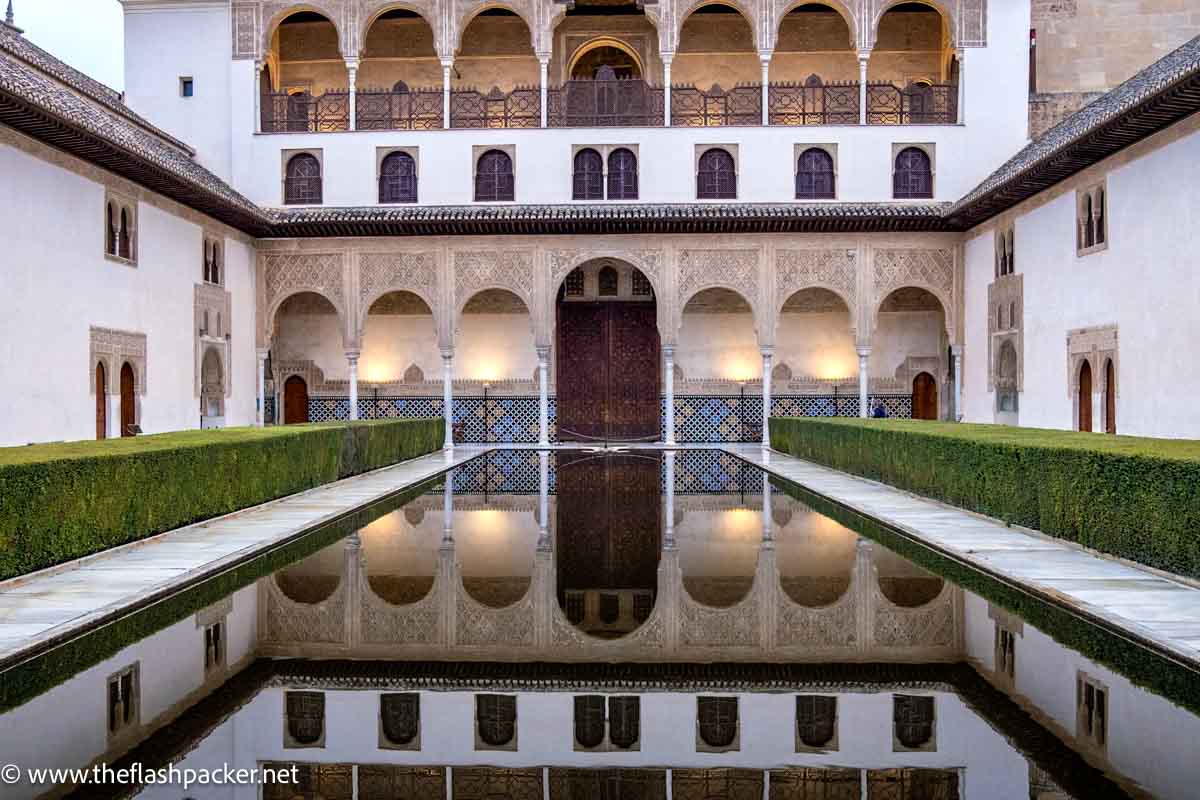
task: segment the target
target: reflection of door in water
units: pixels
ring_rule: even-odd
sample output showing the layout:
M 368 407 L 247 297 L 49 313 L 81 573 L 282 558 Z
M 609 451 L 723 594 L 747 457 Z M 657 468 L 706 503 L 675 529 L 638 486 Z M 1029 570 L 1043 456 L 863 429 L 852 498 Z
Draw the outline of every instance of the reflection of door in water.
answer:
M 937 389 L 936 382 L 932 375 L 926 372 L 920 372 L 914 380 L 912 394 L 913 418 L 923 420 L 936 420 L 938 416 Z
M 107 394 L 105 370 L 102 363 L 97 363 L 95 377 L 96 417 L 96 439 L 104 439 L 107 435 Z
M 559 440 L 652 440 L 658 438 L 660 425 L 659 374 L 659 337 L 654 303 L 641 302 L 560 302 L 558 310 L 557 433 Z
M 287 379 L 284 385 L 284 424 L 306 423 L 309 421 L 308 410 L 308 400 L 307 385 L 303 378 L 293 375 Z
M 133 369 L 127 361 L 121 368 L 120 377 L 120 404 L 121 436 L 130 436 L 134 435 L 132 428 L 136 421 L 135 416 L 135 381 Z
M 1093 431 L 1092 424 L 1092 371 L 1088 361 L 1084 360 L 1080 368 L 1078 387 L 1078 409 L 1079 431 Z

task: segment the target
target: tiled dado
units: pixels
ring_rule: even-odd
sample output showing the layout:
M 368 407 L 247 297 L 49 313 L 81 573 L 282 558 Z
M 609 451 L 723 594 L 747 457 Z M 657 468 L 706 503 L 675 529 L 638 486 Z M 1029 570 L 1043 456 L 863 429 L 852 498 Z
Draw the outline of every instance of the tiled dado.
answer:
M 682 395 L 674 397 L 676 439 L 680 444 L 753 442 L 761 439 L 762 398 L 758 396 Z M 454 398 L 455 439 L 464 443 L 536 443 L 538 439 L 538 398 L 534 396 L 505 396 L 490 398 L 472 396 Z M 772 397 L 772 416 L 856 417 L 860 411 L 857 395 L 783 395 Z M 442 398 L 418 397 L 360 397 L 358 402 L 360 419 L 403 417 L 429 418 L 442 416 Z M 315 397 L 309 399 L 309 420 L 315 422 L 349 418 L 349 397 Z M 913 411 L 910 395 L 871 395 L 868 402 L 872 408 L 878 400 L 883 403 L 889 417 L 910 418 Z M 550 442 L 556 441 L 556 401 L 552 396 L 549 400 Z M 665 438 L 665 396 L 662 400 L 663 415 L 659 430 Z

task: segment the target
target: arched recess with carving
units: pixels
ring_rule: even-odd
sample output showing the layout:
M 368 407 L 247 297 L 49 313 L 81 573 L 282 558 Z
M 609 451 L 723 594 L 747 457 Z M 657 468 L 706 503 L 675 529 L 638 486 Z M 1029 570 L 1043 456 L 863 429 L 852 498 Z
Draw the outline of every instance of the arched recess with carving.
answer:
M 900 288 L 913 287 L 928 291 L 940 302 L 945 318 L 945 331 L 951 342 L 956 342 L 957 318 L 957 305 L 955 301 L 959 290 L 956 283 L 953 252 L 947 249 L 882 249 L 875 251 L 873 270 L 874 295 L 870 310 L 872 314 L 869 327 L 860 324 L 860 331 L 866 339 L 874 332 L 881 306 L 891 293 Z
M 778 327 L 783 307 L 796 293 L 810 289 L 821 289 L 829 291 L 841 299 L 848 309 L 850 331 L 856 335 L 859 329 L 859 307 L 857 267 L 858 257 L 856 249 L 815 249 L 777 250 L 775 254 L 775 292 L 776 302 L 769 325 L 770 341 L 777 342 L 779 334 Z
M 273 337 L 278 309 L 290 296 L 303 292 L 310 292 L 325 298 L 336 309 L 341 325 L 341 337 L 344 343 L 351 339 L 350 314 L 344 287 L 344 254 L 334 252 L 318 253 L 296 252 L 266 252 L 259 255 L 260 296 L 257 306 L 259 326 L 258 347 L 268 348 Z
M 943 30 L 947 38 L 948 48 L 952 49 L 958 46 L 958 13 L 959 0 L 871 0 L 871 17 L 865 33 L 865 49 L 873 49 L 878 42 L 881 22 L 885 14 L 899 6 L 921 5 L 930 8 L 941 16 Z
M 781 363 L 787 363 L 793 371 L 793 378 L 811 378 L 819 380 L 842 380 L 854 376 L 856 368 L 856 340 L 853 295 L 847 296 L 838 290 L 824 286 L 811 285 L 784 296 L 778 312 L 773 340 L 775 344 L 775 358 Z
M 707 289 L 726 289 L 740 296 L 749 306 L 754 319 L 754 327 L 760 344 L 769 344 L 768 337 L 770 330 L 761 312 L 760 303 L 760 280 L 759 269 L 760 251 L 756 248 L 722 250 L 683 250 L 678 253 L 676 274 L 677 284 L 673 340 L 677 340 L 684 308 L 695 295 Z
M 495 2 L 491 0 L 469 0 L 460 5 L 456 4 L 457 16 L 455 23 L 452 47 L 453 54 L 461 54 L 464 46 L 464 36 L 469 25 L 476 20 L 483 12 L 495 9 L 510 12 L 524 21 L 529 37 L 530 49 L 538 52 L 538 11 L 534 0 L 515 0 L 511 2 Z
M 767 49 L 776 50 L 780 45 L 783 28 L 789 14 L 803 8 L 821 6 L 840 15 L 846 26 L 847 47 L 853 50 L 857 49 L 860 36 L 860 29 L 858 18 L 844 0 L 774 0 Z M 833 77 L 822 75 L 823 78 Z
M 368 55 L 367 46 L 376 23 L 391 12 L 404 11 L 417 15 L 423 20 L 432 33 L 434 49 L 438 56 L 450 56 L 449 52 L 443 52 L 442 44 L 445 40 L 444 32 L 441 28 L 440 21 L 442 17 L 438 3 L 434 0 L 406 0 L 400 3 L 393 0 L 372 0 L 364 3 L 360 11 L 358 31 L 354 51 L 362 59 Z
M 577 268 L 589 262 L 607 259 L 626 263 L 640 272 L 651 285 L 656 303 L 657 326 L 662 342 L 673 341 L 675 330 L 671 323 L 671 304 L 666 290 L 662 251 L 657 250 L 641 251 L 617 250 L 552 250 L 547 253 L 549 272 L 548 288 L 541 311 L 548 336 L 553 340 L 556 308 L 559 291 L 567 277 Z
M 420 374 L 422 383 L 425 374 L 436 375 L 440 364 L 439 340 L 435 315 L 428 301 L 420 295 L 410 290 L 395 289 L 379 292 L 365 309 L 360 317 L 360 341 L 359 377 L 366 385 L 365 389 L 379 388 L 379 384 L 401 381 L 409 382 L 405 373 Z
M 362 337 L 368 312 L 374 304 L 387 294 L 395 292 L 410 293 L 422 301 L 433 318 L 440 344 L 447 344 L 445 334 L 449 326 L 441 301 L 439 259 L 435 252 L 427 252 L 383 253 L 362 253 L 359 258 L 358 283 L 359 296 L 357 339 Z
M 276 39 L 280 27 L 288 18 L 298 14 L 310 13 L 320 15 L 333 26 L 336 34 L 339 56 L 351 51 L 346 45 L 346 28 L 341 4 L 330 0 L 312 0 L 304 3 L 281 2 L 265 3 L 262 10 L 264 21 L 261 51 L 265 58 L 269 53 L 277 52 Z
M 308 605 L 319 604 L 332 598 L 341 585 L 345 566 L 345 545 L 341 540 L 275 573 L 274 581 L 282 595 L 293 602 Z
M 757 13 L 739 0 L 696 0 L 678 15 L 672 80 L 711 92 L 719 85 L 726 93 L 740 83 L 758 81 L 761 76 L 759 54 L 762 34 Z M 721 58 L 713 58 L 714 52 L 719 53 Z

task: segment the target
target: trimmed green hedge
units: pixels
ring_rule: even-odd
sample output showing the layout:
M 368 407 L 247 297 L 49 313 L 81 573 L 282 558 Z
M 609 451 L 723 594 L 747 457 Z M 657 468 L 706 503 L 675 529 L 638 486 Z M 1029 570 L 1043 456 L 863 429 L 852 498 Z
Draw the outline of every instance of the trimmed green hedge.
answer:
M 774 418 L 770 421 L 771 447 L 800 458 L 871 479 L 1111 554 L 1192 578 L 1200 578 L 1200 549 L 1196 537 L 1200 526 L 1200 442 L 1119 437 L 1079 432 L 917 421 Z
M 181 432 L 123 439 L 0 448 L 0 580 L 21 575 L 199 521 L 239 510 L 437 450 L 442 442 L 443 422 L 435 418 Z

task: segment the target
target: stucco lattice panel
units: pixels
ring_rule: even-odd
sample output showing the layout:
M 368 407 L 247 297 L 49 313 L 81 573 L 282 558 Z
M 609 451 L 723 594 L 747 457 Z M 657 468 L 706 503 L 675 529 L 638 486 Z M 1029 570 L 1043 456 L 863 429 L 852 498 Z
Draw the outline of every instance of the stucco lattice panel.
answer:
M 360 576 L 360 594 L 362 601 L 360 612 L 360 634 L 363 644 L 388 644 L 434 646 L 442 641 L 442 611 L 444 579 L 440 576 L 435 577 L 434 585 L 426 595 L 412 604 L 401 606 L 392 605 L 376 595 L 371 589 L 364 560 Z
M 857 253 L 854 249 L 798 250 L 781 250 L 776 253 L 776 292 L 777 306 L 781 308 L 793 294 L 803 289 L 815 287 L 828 289 L 839 295 L 850 309 L 853 327 L 857 303 Z
M 523 251 L 470 251 L 454 253 L 455 297 L 459 312 L 474 294 L 489 288 L 497 288 L 509 290 L 522 299 L 532 314 L 533 307 L 534 277 L 532 252 Z
M 135 392 L 140 395 L 145 395 L 147 390 L 146 345 L 146 334 L 92 326 L 89 330 L 90 342 L 90 359 L 88 367 L 88 384 L 90 388 L 90 394 L 95 395 L 95 367 L 98 362 L 103 362 L 108 383 L 107 388 L 109 395 L 120 395 L 120 369 L 127 361 L 135 372 Z
M 1016 388 L 1018 392 L 1024 391 L 1023 378 L 1023 320 L 1024 316 L 1023 297 L 1023 275 L 1018 273 L 999 277 L 988 286 L 988 365 L 988 391 L 994 391 L 1000 380 L 999 352 L 1004 341 L 1012 341 L 1017 357 Z M 1000 324 L 1000 309 L 1004 309 L 1005 325 Z
M 346 307 L 343 286 L 343 255 L 339 253 L 265 253 L 262 257 L 265 294 L 264 298 L 267 328 L 271 330 L 274 325 L 273 317 L 280 302 L 288 296 L 304 291 L 310 291 L 321 295 L 331 301 L 340 314 L 344 316 Z
M 359 267 L 359 298 L 360 320 L 364 320 L 372 303 L 380 297 L 390 291 L 408 291 L 420 296 L 437 317 L 438 313 L 438 274 L 436 253 L 431 252 L 410 253 L 365 253 L 360 256 Z
M 917 608 L 902 608 L 888 601 L 876 583 L 874 591 L 875 614 L 874 619 L 874 645 L 885 647 L 953 647 L 957 640 L 955 605 L 955 589 L 947 583 L 940 594 L 928 604 Z
M 810 608 L 797 604 L 782 591 L 778 593 L 775 636 L 777 647 L 798 647 L 806 649 L 837 648 L 854 648 L 858 643 L 856 622 L 857 606 L 852 587 L 832 605 L 820 608 Z
M 531 591 L 527 591 L 524 597 L 512 605 L 499 609 L 487 607 L 470 597 L 460 585 L 457 595 L 457 616 L 455 632 L 456 644 L 464 646 L 511 647 L 530 647 L 534 646 L 535 624 L 535 613 L 531 581 Z
M 680 316 L 688 300 L 696 293 L 707 288 L 721 287 L 736 291 L 750 304 L 757 321 L 759 298 L 759 249 L 740 249 L 736 250 L 684 250 L 679 253 L 677 268 L 678 291 L 676 307 Z
M 747 597 L 732 607 L 724 608 L 713 608 L 697 602 L 681 586 L 679 592 L 679 639 L 681 647 L 706 648 L 761 647 L 761 633 L 762 603 L 760 582 L 757 577 Z
M 928 290 L 938 298 L 942 305 L 946 320 L 946 328 L 953 341 L 956 328 L 955 275 L 953 251 L 946 249 L 881 249 L 874 253 L 874 277 L 875 297 L 872 311 L 876 316 L 881 305 L 891 292 L 897 289 L 912 286 Z
M 233 59 L 257 59 L 260 55 L 258 47 L 261 37 L 260 28 L 261 22 L 259 2 L 238 2 L 234 1 L 231 11 L 232 53 Z
M 602 639 L 590 636 L 577 628 L 568 620 L 555 599 L 551 622 L 551 646 L 556 649 L 568 651 L 573 656 L 587 654 L 592 657 L 604 657 L 606 653 L 619 653 L 621 658 L 628 658 L 632 652 L 646 650 L 661 652 L 666 646 L 664 621 L 666 613 L 662 609 L 664 597 L 661 591 L 650 618 L 635 630 L 617 639 Z
M 1093 391 L 1104 391 L 1105 362 L 1111 358 L 1114 368 L 1115 384 L 1113 388 L 1114 396 L 1119 397 L 1118 327 L 1113 325 L 1069 330 L 1067 337 L 1068 361 L 1068 399 L 1074 399 L 1078 394 L 1078 386 L 1081 367 L 1084 360 L 1088 360 L 1094 377 Z
M 264 643 L 283 644 L 319 643 L 347 644 L 346 627 L 346 592 L 344 579 L 330 598 L 315 604 L 296 603 L 284 595 L 274 578 L 265 578 L 262 583 L 266 601 L 265 616 L 266 630 L 262 637 Z

